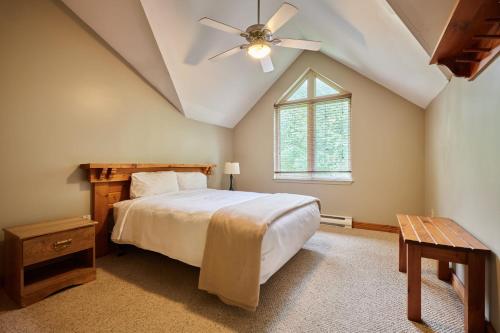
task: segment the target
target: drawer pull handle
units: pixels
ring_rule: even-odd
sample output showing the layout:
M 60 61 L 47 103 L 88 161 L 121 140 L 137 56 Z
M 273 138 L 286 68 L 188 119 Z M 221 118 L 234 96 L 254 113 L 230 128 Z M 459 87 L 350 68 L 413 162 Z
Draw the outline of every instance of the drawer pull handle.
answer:
M 55 242 L 52 244 L 52 248 L 56 251 L 60 251 L 71 246 L 72 242 L 72 239 L 68 239 L 64 240 Z

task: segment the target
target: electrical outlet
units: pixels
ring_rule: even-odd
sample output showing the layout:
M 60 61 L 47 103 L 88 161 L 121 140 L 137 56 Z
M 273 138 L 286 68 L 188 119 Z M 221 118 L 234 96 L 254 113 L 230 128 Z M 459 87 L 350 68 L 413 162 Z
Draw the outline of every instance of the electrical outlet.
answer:
M 431 217 L 433 218 L 435 214 L 434 213 L 434 208 L 431 208 Z
M 87 215 L 83 215 L 82 218 L 84 219 L 91 220 L 91 215 L 89 214 Z

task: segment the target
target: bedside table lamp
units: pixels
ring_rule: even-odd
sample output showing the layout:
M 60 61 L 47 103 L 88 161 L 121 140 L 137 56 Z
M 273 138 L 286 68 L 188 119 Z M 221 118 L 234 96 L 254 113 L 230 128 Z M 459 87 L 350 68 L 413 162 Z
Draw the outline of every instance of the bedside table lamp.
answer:
M 225 164 L 224 173 L 230 175 L 230 185 L 229 190 L 234 190 L 233 187 L 233 175 L 238 174 L 240 174 L 239 162 L 226 162 Z

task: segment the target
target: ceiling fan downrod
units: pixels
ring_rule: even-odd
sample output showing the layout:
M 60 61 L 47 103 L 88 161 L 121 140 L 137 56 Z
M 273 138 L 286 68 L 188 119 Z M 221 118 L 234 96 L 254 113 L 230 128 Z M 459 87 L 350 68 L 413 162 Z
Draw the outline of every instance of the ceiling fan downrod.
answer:
M 260 0 L 256 0 L 258 1 L 257 8 L 257 24 L 260 24 Z

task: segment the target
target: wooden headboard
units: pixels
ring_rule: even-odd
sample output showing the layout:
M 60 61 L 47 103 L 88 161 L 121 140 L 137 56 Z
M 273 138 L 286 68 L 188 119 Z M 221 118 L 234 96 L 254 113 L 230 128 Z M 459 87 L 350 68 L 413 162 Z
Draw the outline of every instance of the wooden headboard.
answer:
M 88 179 L 91 184 L 92 196 L 92 219 L 98 223 L 96 226 L 96 255 L 101 256 L 109 253 L 109 232 L 112 225 L 113 211 L 113 204 L 120 201 L 129 199 L 131 173 L 140 172 L 171 171 L 182 172 L 201 172 L 206 175 L 210 175 L 215 165 L 209 164 L 120 164 L 98 163 L 80 164 L 81 168 L 88 170 Z

